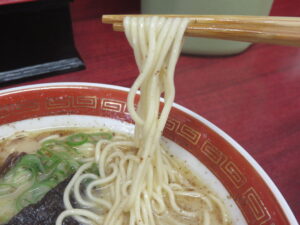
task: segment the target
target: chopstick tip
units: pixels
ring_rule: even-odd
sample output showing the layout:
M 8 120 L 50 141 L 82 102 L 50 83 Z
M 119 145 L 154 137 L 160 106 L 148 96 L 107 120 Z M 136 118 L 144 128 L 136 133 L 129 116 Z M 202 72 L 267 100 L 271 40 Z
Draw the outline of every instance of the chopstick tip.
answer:
M 113 22 L 113 15 L 111 15 L 103 14 L 101 18 L 102 23 L 107 24 L 109 24 Z
M 104 23 L 105 23 L 106 17 L 106 15 L 102 15 L 101 18 L 101 22 Z

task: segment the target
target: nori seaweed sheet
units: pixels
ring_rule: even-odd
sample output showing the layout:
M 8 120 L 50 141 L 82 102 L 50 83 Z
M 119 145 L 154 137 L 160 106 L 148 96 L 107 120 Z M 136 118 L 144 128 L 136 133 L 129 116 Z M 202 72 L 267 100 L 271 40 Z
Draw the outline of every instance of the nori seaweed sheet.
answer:
M 7 223 L 4 225 L 54 225 L 58 216 L 61 212 L 65 210 L 65 207 L 63 201 L 63 194 L 65 189 L 71 178 L 71 177 L 56 185 L 57 186 L 48 192 L 38 203 L 29 205 L 23 209 L 16 215 Z M 71 217 L 68 217 L 63 220 L 63 225 L 83 225 Z M 71 197 L 71 202 L 74 203 L 74 199 L 73 201 Z
M 4 176 L 10 169 L 14 167 L 22 156 L 26 155 L 27 154 L 23 152 L 19 153 L 21 152 L 13 152 L 15 153 L 11 153 L 6 159 L 2 165 L 0 165 L 0 178 Z

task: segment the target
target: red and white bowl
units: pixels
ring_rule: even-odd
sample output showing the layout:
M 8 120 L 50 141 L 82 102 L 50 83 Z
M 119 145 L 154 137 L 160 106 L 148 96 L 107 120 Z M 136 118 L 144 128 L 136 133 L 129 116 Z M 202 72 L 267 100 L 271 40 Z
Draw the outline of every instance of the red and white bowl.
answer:
M 178 156 L 186 160 L 192 169 L 222 198 L 230 212 L 234 224 L 269 225 L 298 225 L 296 219 L 282 195 L 269 177 L 251 156 L 236 142 L 220 129 L 202 117 L 181 106 L 174 104 L 164 132 L 170 146 Z M 45 84 L 26 86 L 0 91 L 0 138 L 12 135 L 15 131 L 82 126 L 105 126 L 124 132 L 132 132 L 132 122 L 127 110 L 126 101 L 128 89 L 120 87 L 100 84 L 84 83 L 50 83 Z

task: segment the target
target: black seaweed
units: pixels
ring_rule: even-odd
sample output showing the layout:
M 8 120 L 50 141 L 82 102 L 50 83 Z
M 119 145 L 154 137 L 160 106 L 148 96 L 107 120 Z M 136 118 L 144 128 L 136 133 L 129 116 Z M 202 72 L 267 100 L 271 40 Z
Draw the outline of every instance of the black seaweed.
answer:
M 68 178 L 59 184 L 45 195 L 38 203 L 29 205 L 23 209 L 7 223 L 4 225 L 54 225 L 58 216 L 61 212 L 65 210 L 63 199 L 63 194 L 65 189 L 71 178 Z M 67 217 L 63 222 L 63 225 L 82 225 L 71 217 Z M 70 200 L 74 203 L 72 199 Z
M 4 176 L 9 170 L 15 166 L 18 161 L 22 156 L 26 155 L 27 154 L 23 152 L 19 153 L 21 152 L 16 152 L 12 153 L 8 156 L 4 162 L 0 167 L 0 178 Z

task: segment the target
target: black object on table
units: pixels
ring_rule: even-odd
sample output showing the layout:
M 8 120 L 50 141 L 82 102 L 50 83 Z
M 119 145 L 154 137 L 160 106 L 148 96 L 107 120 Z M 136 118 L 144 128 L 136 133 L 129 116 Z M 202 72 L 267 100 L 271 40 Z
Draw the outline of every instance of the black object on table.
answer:
M 52 74 L 57 74 L 67 72 L 80 70 L 85 68 L 84 64 L 77 51 L 74 44 L 72 26 L 68 0 L 22 0 L 23 2 L 16 4 L 8 4 L 14 2 L 6 0 L 6 4 L 0 4 L 0 82 L 4 82 L 37 75 Z

